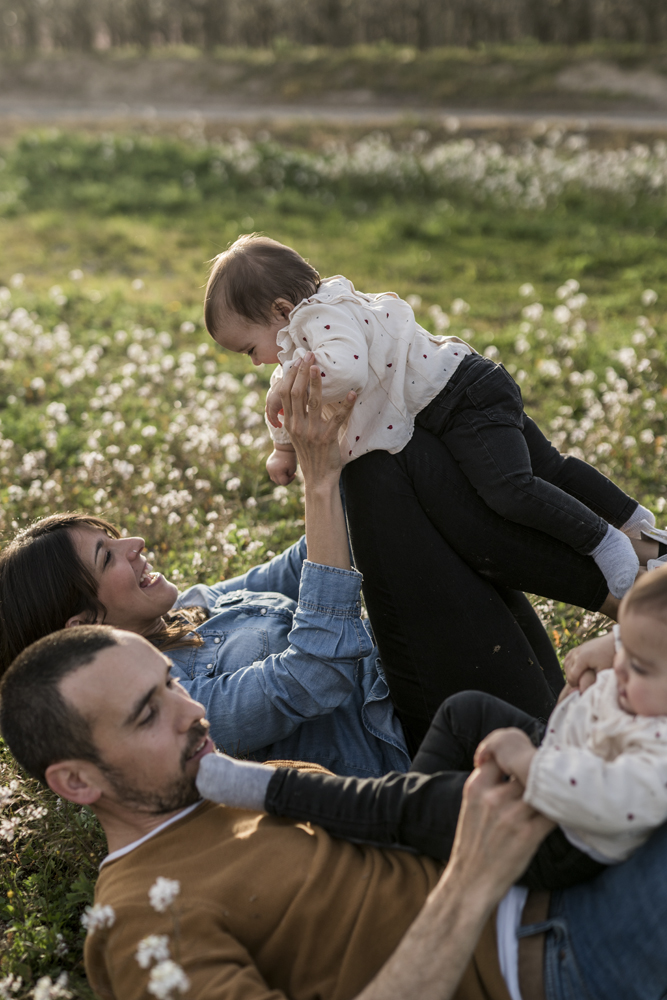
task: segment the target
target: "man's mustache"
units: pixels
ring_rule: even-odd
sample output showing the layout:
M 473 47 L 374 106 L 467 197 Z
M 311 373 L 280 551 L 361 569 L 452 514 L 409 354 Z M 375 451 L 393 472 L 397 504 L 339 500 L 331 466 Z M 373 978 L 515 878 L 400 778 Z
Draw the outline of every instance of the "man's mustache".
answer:
M 183 767 L 192 754 L 195 748 L 208 734 L 210 727 L 208 720 L 202 719 L 193 725 L 190 730 L 190 736 L 186 747 L 183 752 L 181 762 Z

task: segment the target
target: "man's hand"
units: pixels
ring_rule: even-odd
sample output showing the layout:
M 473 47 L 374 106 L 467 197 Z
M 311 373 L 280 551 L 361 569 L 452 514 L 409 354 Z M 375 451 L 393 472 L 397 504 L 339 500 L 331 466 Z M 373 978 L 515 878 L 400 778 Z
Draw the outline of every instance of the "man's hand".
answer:
M 445 872 L 464 871 L 472 889 L 477 884 L 486 891 L 489 909 L 495 905 L 508 889 L 524 872 L 541 841 L 556 825 L 522 801 L 523 790 L 518 782 L 506 782 L 503 770 L 493 758 L 487 756 L 486 760 L 477 766 L 464 785 L 463 801 L 450 862 Z
M 292 482 L 295 477 L 297 465 L 296 451 L 291 446 L 274 444 L 274 450 L 268 458 L 266 464 L 267 471 L 272 481 L 279 485 L 287 485 Z
M 495 763 L 490 760 L 474 771 L 466 782 L 452 855 L 443 875 L 394 953 L 371 983 L 357 996 L 355 1000 L 403 1000 L 407 996 L 415 996 L 422 1000 L 452 1000 L 485 923 L 504 894 L 525 870 L 540 842 L 555 825 L 522 801 L 520 786 L 515 782 L 507 782 Z
M 265 406 L 266 416 L 269 423 L 276 428 L 282 427 L 278 417 L 283 411 L 279 385 L 273 385 L 269 390 L 266 397 Z
M 567 683 L 571 689 L 578 689 L 582 693 L 595 682 L 596 676 L 599 671 L 612 668 L 614 656 L 614 640 L 613 635 L 610 631 L 608 634 L 588 641 L 569 651 L 564 660 L 564 667 Z
M 490 760 L 494 760 L 498 768 L 506 775 L 515 778 L 524 789 L 527 783 L 530 764 L 536 751 L 528 736 L 522 730 L 515 728 L 498 729 L 492 733 L 481 742 L 475 753 L 475 766 L 480 767 Z

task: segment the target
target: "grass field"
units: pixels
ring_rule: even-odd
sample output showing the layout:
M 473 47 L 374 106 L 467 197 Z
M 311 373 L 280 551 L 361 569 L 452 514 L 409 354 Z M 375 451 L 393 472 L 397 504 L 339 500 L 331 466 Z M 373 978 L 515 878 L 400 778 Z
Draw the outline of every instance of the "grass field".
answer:
M 526 406 L 561 448 L 591 460 L 656 512 L 662 513 L 667 400 L 664 356 L 667 222 L 663 145 L 586 153 L 586 138 L 548 135 L 531 149 L 439 146 L 426 134 L 373 139 L 360 147 L 303 151 L 295 142 L 278 147 L 265 134 L 211 143 L 193 127 L 178 137 L 50 132 L 25 136 L 0 152 L 0 522 L 2 538 L 50 511 L 81 507 L 105 515 L 145 538 L 156 567 L 178 582 L 217 581 L 279 551 L 302 532 L 301 487 L 275 488 L 264 472 L 268 441 L 261 414 L 269 372 L 220 351 L 202 329 L 200 308 L 207 260 L 243 231 L 260 230 L 295 246 L 324 275 L 342 272 L 364 291 L 393 290 L 411 299 L 420 321 L 435 332 L 458 333 L 487 355 L 500 358 L 522 385 Z M 89 813 L 65 806 L 21 777 L 0 745 L 0 997 L 57 996 L 37 980 L 69 972 L 71 996 L 89 998 L 81 965 L 81 911 L 89 899 L 104 843 Z M 561 651 L 598 626 L 589 614 L 542 602 L 544 618 Z

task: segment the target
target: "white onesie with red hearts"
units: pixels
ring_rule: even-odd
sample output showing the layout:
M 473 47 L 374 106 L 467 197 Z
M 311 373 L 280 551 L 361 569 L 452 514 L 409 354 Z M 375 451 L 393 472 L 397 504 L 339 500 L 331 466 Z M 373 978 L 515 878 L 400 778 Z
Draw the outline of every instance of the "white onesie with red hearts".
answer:
M 415 417 L 444 387 L 464 357 L 474 352 L 468 344 L 456 337 L 435 337 L 417 323 L 412 308 L 394 293 L 366 294 L 358 292 L 347 278 L 339 275 L 323 280 L 317 293 L 299 303 L 290 314 L 288 325 L 278 333 L 279 365 L 270 379 L 273 386 L 296 360 L 312 350 L 322 373 L 323 413 L 329 416 L 327 407 L 341 402 L 352 389 L 358 397 L 350 417 L 340 436 L 341 453 L 344 464 L 372 450 L 401 451 L 412 437 Z M 290 443 L 286 431 L 269 426 L 270 434 L 277 443 Z
M 558 705 L 550 717 L 543 742 L 531 762 L 524 800 L 561 826 L 570 841 L 595 859 L 609 864 L 623 861 L 647 839 L 652 831 L 667 820 L 667 716 L 634 716 L 619 707 L 615 673 L 612 669 L 599 672 L 596 682 L 582 694 L 575 692 Z

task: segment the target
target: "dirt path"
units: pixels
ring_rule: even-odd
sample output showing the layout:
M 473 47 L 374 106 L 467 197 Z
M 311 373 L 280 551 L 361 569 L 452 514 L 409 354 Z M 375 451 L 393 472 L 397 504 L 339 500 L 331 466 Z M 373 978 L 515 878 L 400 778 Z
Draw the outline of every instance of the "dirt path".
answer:
M 667 112 L 607 113 L 576 115 L 570 111 L 556 112 L 474 110 L 442 107 L 396 106 L 350 102 L 343 104 L 263 104 L 235 101 L 220 101 L 194 104 L 180 103 L 129 104 L 110 101 L 82 101 L 40 98 L 36 99 L 0 97 L 0 123 L 17 124 L 62 123 L 80 124 L 104 121 L 177 121 L 197 119 L 212 122 L 260 124 L 287 123 L 353 125 L 373 126 L 395 124 L 411 120 L 418 122 L 435 122 L 453 132 L 495 130 L 509 128 L 556 127 L 570 131 L 591 130 L 612 131 L 667 132 Z

